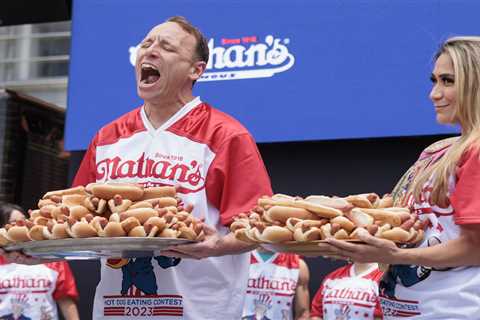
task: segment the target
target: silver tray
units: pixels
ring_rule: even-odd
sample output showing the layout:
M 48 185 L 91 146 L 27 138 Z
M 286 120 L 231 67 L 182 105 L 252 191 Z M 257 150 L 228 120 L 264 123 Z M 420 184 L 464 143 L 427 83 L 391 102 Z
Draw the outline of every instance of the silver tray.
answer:
M 35 257 L 49 259 L 56 259 L 60 258 L 70 260 L 81 260 L 107 258 L 111 257 L 126 258 L 155 256 L 160 255 L 160 251 L 172 245 L 194 243 L 195 241 L 184 239 L 175 238 L 119 237 L 110 238 L 104 237 L 98 237 L 94 238 L 85 238 L 33 241 L 10 245 L 3 248 L 7 251 L 21 251 L 28 255 Z

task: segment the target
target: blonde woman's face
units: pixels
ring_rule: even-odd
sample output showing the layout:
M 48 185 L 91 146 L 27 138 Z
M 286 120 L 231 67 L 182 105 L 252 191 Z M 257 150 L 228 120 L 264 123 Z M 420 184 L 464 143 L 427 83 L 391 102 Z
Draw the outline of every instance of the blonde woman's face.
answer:
M 430 99 L 431 99 L 435 108 L 437 122 L 444 124 L 451 124 L 456 123 L 455 115 L 457 108 L 457 91 L 455 85 L 455 79 L 453 63 L 449 55 L 445 54 L 441 54 L 435 63 L 431 78 L 433 85 L 430 95 Z

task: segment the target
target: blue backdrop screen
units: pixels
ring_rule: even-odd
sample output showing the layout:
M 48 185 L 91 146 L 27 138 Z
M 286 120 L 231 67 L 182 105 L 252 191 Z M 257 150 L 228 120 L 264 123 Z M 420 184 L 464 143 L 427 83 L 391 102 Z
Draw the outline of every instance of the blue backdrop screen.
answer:
M 421 135 L 447 133 L 456 130 L 436 125 L 434 110 L 428 98 L 433 55 L 441 41 L 451 36 L 478 33 L 478 17 L 480 2 L 473 0 L 321 0 L 228 0 L 75 0 L 73 6 L 73 21 L 66 135 L 66 147 L 70 150 L 85 149 L 97 130 L 120 115 L 142 104 L 136 93 L 134 69 L 132 63 L 137 45 L 152 27 L 173 15 L 183 15 L 201 29 L 209 40 L 210 60 L 204 77 L 195 85 L 194 92 L 205 101 L 237 118 L 250 130 L 258 142 L 272 142 Z

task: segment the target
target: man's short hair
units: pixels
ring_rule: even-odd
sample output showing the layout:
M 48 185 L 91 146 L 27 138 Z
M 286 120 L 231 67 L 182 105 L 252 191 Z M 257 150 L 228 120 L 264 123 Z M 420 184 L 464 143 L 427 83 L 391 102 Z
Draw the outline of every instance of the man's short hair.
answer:
M 173 22 L 178 24 L 183 30 L 195 37 L 197 44 L 196 42 L 195 54 L 194 58 L 198 61 L 203 61 L 208 64 L 209 52 L 208 43 L 206 39 L 199 29 L 194 26 L 185 18 L 181 16 L 174 16 L 167 19 L 166 22 Z

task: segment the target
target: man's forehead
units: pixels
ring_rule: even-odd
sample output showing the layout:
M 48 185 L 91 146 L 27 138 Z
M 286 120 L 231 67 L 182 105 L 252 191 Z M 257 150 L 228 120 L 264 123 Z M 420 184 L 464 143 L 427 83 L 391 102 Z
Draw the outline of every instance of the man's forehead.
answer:
M 184 30 L 181 26 L 174 22 L 166 22 L 156 26 L 150 30 L 146 37 L 156 37 L 160 36 L 163 38 L 173 40 L 181 41 L 187 37 L 192 36 Z

